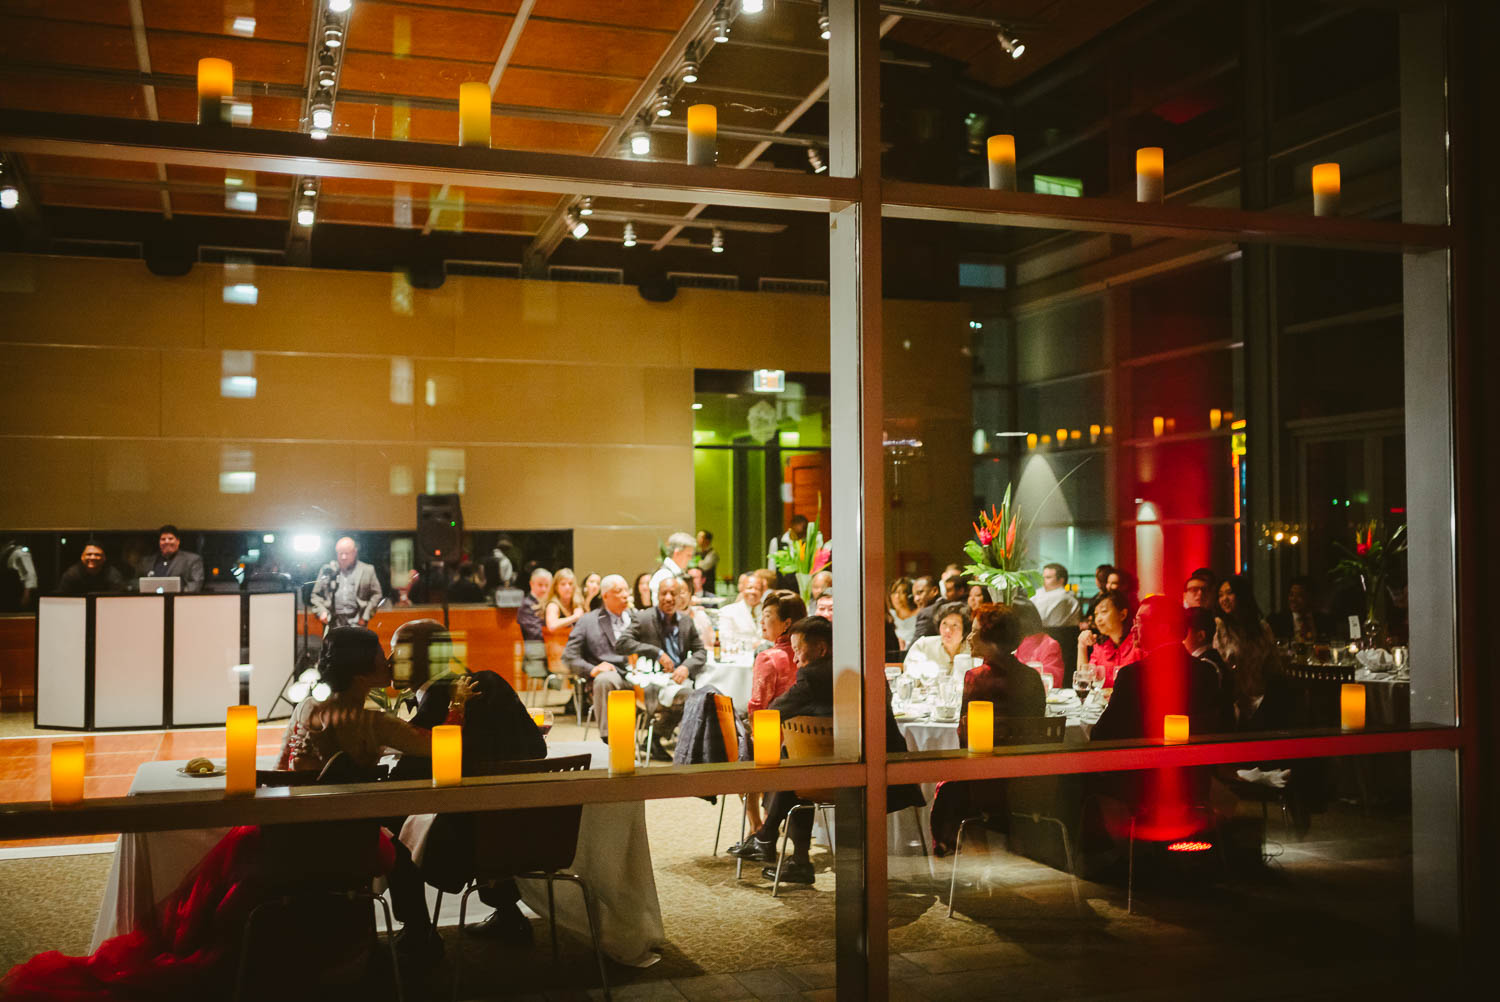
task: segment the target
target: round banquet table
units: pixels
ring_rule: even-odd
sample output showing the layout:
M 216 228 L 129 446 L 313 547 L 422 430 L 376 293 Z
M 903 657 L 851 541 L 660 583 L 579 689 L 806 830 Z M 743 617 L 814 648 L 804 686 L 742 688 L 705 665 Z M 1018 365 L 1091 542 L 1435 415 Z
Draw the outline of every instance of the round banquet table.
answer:
M 742 714 L 747 712 L 753 672 L 753 659 L 748 657 L 718 661 L 710 660 L 700 671 L 694 682 L 695 688 L 711 684 L 722 693 L 730 697 L 736 710 Z

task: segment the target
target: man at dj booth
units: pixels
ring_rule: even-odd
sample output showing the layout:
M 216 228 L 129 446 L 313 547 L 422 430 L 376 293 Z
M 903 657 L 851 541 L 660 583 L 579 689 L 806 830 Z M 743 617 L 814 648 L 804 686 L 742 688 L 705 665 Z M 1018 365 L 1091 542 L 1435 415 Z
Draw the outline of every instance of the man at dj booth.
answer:
M 186 593 L 202 592 L 205 576 L 202 558 L 198 555 L 181 549 L 180 533 L 175 525 L 168 524 L 161 527 L 158 533 L 158 552 L 142 559 L 137 568 L 141 578 L 179 578 L 181 592 Z
M 335 544 L 335 560 L 321 569 L 310 600 L 311 607 L 321 621 L 331 627 L 350 625 L 365 626 L 383 600 L 382 588 L 372 565 L 358 561 L 358 547 L 351 537 L 342 537 Z

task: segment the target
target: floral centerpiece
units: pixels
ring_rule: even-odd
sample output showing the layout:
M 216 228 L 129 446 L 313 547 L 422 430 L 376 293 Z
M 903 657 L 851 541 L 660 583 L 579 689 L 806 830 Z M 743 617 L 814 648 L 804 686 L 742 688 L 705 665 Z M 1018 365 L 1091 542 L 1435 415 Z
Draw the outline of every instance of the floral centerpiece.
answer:
M 814 518 L 808 525 L 802 538 L 790 541 L 787 546 L 770 549 L 768 559 L 773 567 L 784 574 L 795 574 L 801 596 L 810 609 L 812 603 L 810 579 L 831 562 L 831 552 L 826 548 L 824 537 L 818 525 L 818 518 Z
M 1001 505 L 997 510 L 993 505 L 988 512 L 981 511 L 973 525 L 976 537 L 965 544 L 964 551 L 972 562 L 963 571 L 974 581 L 988 586 L 1005 604 L 1021 597 L 1030 597 L 1041 583 L 1040 571 L 1022 567 L 1025 560 L 1025 544 L 1019 532 L 1019 509 L 1012 502 L 1012 490 L 1008 485 Z
M 1399 526 L 1387 536 L 1379 520 L 1370 520 L 1355 527 L 1353 548 L 1340 543 L 1335 544 L 1345 555 L 1333 569 L 1332 573 L 1335 578 L 1358 583 L 1365 593 L 1365 637 L 1377 647 L 1385 643 L 1390 599 L 1389 586 L 1392 578 L 1399 575 L 1407 544 L 1405 523 Z

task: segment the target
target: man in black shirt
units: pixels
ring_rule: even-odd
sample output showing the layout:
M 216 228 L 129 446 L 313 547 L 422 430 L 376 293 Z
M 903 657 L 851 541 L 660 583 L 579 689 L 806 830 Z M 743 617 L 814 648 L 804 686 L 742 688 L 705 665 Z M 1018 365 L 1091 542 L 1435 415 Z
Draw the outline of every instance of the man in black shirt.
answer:
M 60 577 L 56 594 L 66 596 L 82 596 L 90 594 L 120 593 L 126 591 L 126 582 L 120 572 L 106 563 L 105 551 L 99 544 L 91 542 L 85 545 L 78 563 L 68 568 Z
M 182 593 L 192 593 L 201 592 L 204 584 L 204 568 L 201 556 L 181 549 L 180 534 L 176 526 L 169 524 L 161 527 L 158 533 L 159 545 L 158 553 L 145 558 L 138 567 L 139 577 L 176 577 L 180 579 Z

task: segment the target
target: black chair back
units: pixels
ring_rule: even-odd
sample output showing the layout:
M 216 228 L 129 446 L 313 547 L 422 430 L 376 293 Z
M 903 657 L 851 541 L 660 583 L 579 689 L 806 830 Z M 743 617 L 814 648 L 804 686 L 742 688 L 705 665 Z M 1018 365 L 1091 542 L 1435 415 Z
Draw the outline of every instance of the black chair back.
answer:
M 473 815 L 474 877 L 481 882 L 507 878 L 520 873 L 557 871 L 570 867 L 576 854 L 582 805 L 553 806 L 477 813 Z M 591 755 L 579 755 L 547 759 L 491 763 L 484 771 L 485 775 L 547 774 L 584 771 L 591 767 Z
M 1065 626 L 1063 627 L 1047 627 L 1043 630 L 1048 636 L 1057 641 L 1061 649 L 1064 672 L 1063 688 L 1071 687 L 1076 666 L 1078 637 L 1081 630 L 1076 626 Z

